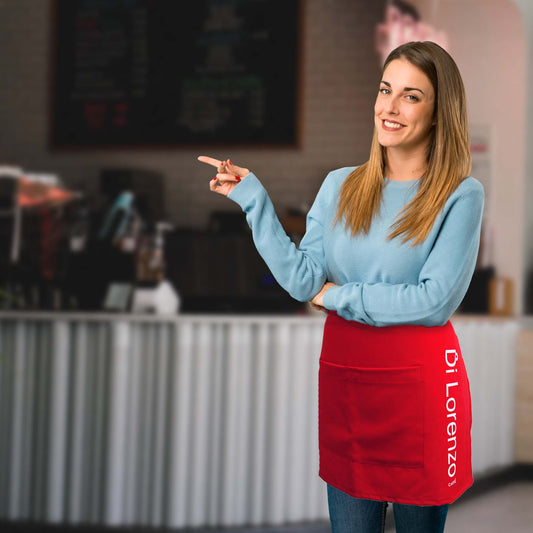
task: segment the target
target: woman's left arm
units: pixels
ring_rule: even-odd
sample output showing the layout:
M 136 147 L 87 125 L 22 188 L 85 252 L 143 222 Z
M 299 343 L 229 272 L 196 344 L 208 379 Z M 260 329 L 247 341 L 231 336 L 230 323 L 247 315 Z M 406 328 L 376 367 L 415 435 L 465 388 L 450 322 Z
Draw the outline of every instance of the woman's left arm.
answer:
M 343 318 L 378 326 L 384 326 L 398 324 L 413 324 L 431 326 L 444 325 L 459 306 L 465 295 L 471 280 L 477 260 L 484 201 L 484 192 L 480 182 L 474 182 L 475 186 L 470 187 L 454 201 L 445 216 L 432 249 L 420 272 L 417 284 L 399 284 L 354 282 L 328 288 L 323 294 L 322 305 L 327 309 L 336 311 Z

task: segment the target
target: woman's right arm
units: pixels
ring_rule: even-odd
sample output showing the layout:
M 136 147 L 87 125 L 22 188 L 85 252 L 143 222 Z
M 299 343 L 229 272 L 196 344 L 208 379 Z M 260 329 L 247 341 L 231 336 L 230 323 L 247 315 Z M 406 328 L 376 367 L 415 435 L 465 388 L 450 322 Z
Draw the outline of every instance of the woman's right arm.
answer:
M 323 244 L 323 218 L 324 212 L 320 192 L 307 216 L 306 232 L 298 248 L 291 240 L 283 228 L 275 212 L 274 207 L 264 187 L 253 173 L 249 172 L 244 176 L 232 174 L 240 179 L 230 186 L 226 196 L 238 204 L 246 214 L 247 222 L 251 229 L 255 246 L 277 281 L 294 299 L 301 301 L 309 301 L 321 290 L 326 280 L 326 269 Z M 231 170 L 231 165 L 221 166 L 225 171 L 217 174 L 217 180 L 225 185 L 225 181 L 233 181 L 228 174 Z M 215 188 L 213 180 L 210 185 L 211 189 L 223 193 Z

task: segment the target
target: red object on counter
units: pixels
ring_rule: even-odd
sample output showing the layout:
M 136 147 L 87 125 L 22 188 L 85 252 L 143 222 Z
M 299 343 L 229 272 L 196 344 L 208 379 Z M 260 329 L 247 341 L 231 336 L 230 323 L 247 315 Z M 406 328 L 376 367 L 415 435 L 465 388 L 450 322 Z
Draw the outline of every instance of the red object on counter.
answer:
M 52 206 L 66 203 L 72 200 L 76 197 L 76 193 L 59 187 L 47 185 L 32 181 L 26 178 L 19 178 L 18 206 L 23 207 Z

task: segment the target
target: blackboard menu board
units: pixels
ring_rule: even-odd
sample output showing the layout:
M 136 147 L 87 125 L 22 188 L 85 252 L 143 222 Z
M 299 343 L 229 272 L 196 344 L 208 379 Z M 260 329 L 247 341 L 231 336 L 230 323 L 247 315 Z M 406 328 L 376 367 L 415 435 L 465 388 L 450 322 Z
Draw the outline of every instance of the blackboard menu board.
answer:
M 56 0 L 54 6 L 54 42 L 51 135 L 51 146 L 57 148 L 219 144 L 258 145 L 296 145 L 298 141 L 298 97 L 301 6 L 299 0 Z

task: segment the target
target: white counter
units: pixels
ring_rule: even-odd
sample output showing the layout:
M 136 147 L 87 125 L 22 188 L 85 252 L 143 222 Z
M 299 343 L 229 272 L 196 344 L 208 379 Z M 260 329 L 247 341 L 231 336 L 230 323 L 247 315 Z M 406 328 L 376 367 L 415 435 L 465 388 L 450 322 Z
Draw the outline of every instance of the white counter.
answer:
M 143 525 L 177 527 L 267 525 L 328 519 L 325 484 L 318 478 L 317 379 L 324 316 L 235 315 L 179 315 L 167 317 L 110 314 L 0 313 L 0 502 L 0 519 L 112 525 Z M 459 337 L 471 385 L 473 409 L 473 464 L 475 476 L 513 463 L 514 344 L 519 324 L 512 320 L 457 316 L 451 319 Z

